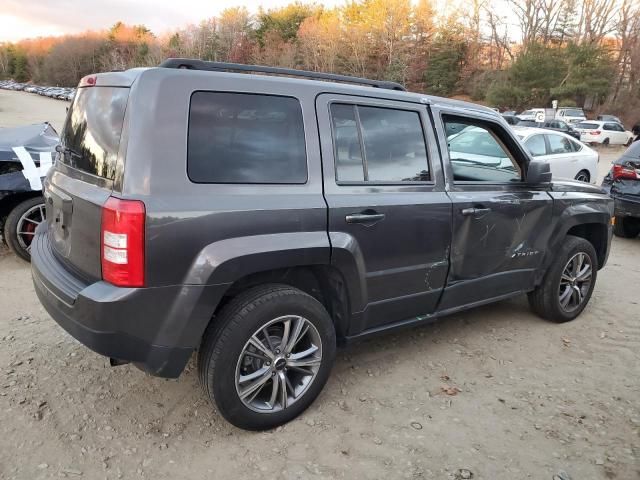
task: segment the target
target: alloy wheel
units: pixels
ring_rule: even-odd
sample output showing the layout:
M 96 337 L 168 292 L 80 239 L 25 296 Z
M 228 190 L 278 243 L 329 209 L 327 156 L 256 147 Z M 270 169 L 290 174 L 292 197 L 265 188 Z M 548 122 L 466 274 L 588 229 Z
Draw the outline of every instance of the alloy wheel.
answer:
M 28 209 L 19 219 L 17 225 L 17 237 L 19 245 L 28 252 L 30 252 L 32 242 L 35 235 L 35 231 L 38 225 L 44 221 L 46 217 L 46 210 L 44 204 L 39 204 Z
M 284 410 L 302 397 L 316 378 L 322 361 L 322 341 L 317 329 L 310 321 L 300 316 L 288 315 L 274 319 L 256 331 L 245 344 L 237 362 L 235 381 L 237 394 L 245 406 L 258 413 L 272 413 Z
M 588 174 L 584 172 L 579 172 L 575 179 L 578 181 L 589 183 L 589 178 Z
M 558 295 L 561 308 L 567 312 L 572 312 L 581 306 L 584 302 L 590 290 L 592 280 L 593 266 L 590 258 L 585 252 L 580 252 L 572 256 L 566 264 L 561 277 Z

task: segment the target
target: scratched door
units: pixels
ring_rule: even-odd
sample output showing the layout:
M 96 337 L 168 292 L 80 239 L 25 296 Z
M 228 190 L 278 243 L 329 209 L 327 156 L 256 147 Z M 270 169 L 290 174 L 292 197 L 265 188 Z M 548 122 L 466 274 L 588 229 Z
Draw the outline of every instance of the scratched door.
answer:
M 512 185 L 471 185 L 459 186 L 449 193 L 453 206 L 453 238 L 450 269 L 446 288 L 439 309 L 446 309 L 516 292 L 529 290 L 533 285 L 535 270 L 540 267 L 544 251 L 551 233 L 552 201 L 545 190 L 532 190 L 526 185 L 516 183 Z M 469 213 L 470 208 L 478 213 Z

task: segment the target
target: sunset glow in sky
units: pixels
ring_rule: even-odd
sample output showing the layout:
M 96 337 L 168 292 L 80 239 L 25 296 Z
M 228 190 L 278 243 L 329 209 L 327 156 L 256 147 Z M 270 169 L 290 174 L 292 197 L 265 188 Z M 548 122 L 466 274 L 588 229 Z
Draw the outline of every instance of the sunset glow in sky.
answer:
M 88 30 L 101 30 L 106 29 L 118 21 L 130 24 L 144 24 L 157 34 L 208 18 L 217 14 L 226 7 L 237 6 L 245 6 L 252 12 L 257 12 L 260 6 L 267 9 L 288 4 L 290 0 L 263 0 L 257 1 L 243 0 L 74 0 L 0 0 L 0 41 L 13 41 L 32 37 L 78 33 Z M 330 7 L 344 2 L 339 0 L 317 1 L 317 3 Z

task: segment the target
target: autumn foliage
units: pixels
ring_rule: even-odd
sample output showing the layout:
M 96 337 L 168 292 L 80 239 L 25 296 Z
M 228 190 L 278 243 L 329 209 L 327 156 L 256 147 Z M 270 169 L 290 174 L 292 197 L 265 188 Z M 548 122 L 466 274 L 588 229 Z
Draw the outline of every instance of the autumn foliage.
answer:
M 640 3 L 636 0 L 472 0 L 456 3 L 447 2 L 443 12 L 432 0 L 355 0 L 331 9 L 312 4 L 293 3 L 283 7 L 252 14 L 244 7 L 229 7 L 215 17 L 168 32 L 154 34 L 142 25 L 115 24 L 109 30 L 55 38 L 41 38 L 0 45 L 0 77 L 51 85 L 74 86 L 83 75 L 94 72 L 156 65 L 168 57 L 190 57 L 208 60 L 272 65 L 399 81 L 412 90 L 447 96 L 460 95 L 498 107 L 519 109 L 531 106 L 547 106 L 553 98 L 566 105 L 579 105 L 592 110 L 606 109 L 636 122 L 632 112 L 640 107 Z

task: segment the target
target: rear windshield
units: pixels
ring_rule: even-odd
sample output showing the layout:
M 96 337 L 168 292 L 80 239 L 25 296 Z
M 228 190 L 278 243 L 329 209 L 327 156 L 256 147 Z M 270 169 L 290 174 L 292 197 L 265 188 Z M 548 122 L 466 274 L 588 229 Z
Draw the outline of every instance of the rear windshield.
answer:
M 297 184 L 307 183 L 307 165 L 302 112 L 299 100 L 290 97 L 254 94 L 199 91 L 192 94 L 189 117 L 187 163 L 187 172 L 191 181 L 198 183 Z
M 598 129 L 600 126 L 597 124 L 584 122 L 580 122 L 582 123 L 577 124 L 576 128 L 585 129 Z
M 61 138 L 61 142 L 66 150 L 59 160 L 77 169 L 93 175 L 113 180 L 115 176 L 117 155 L 121 136 L 126 106 L 130 88 L 112 87 L 89 87 L 78 89 L 65 123 Z
M 584 112 L 580 109 L 565 109 L 564 112 L 565 112 L 565 116 L 584 117 Z

